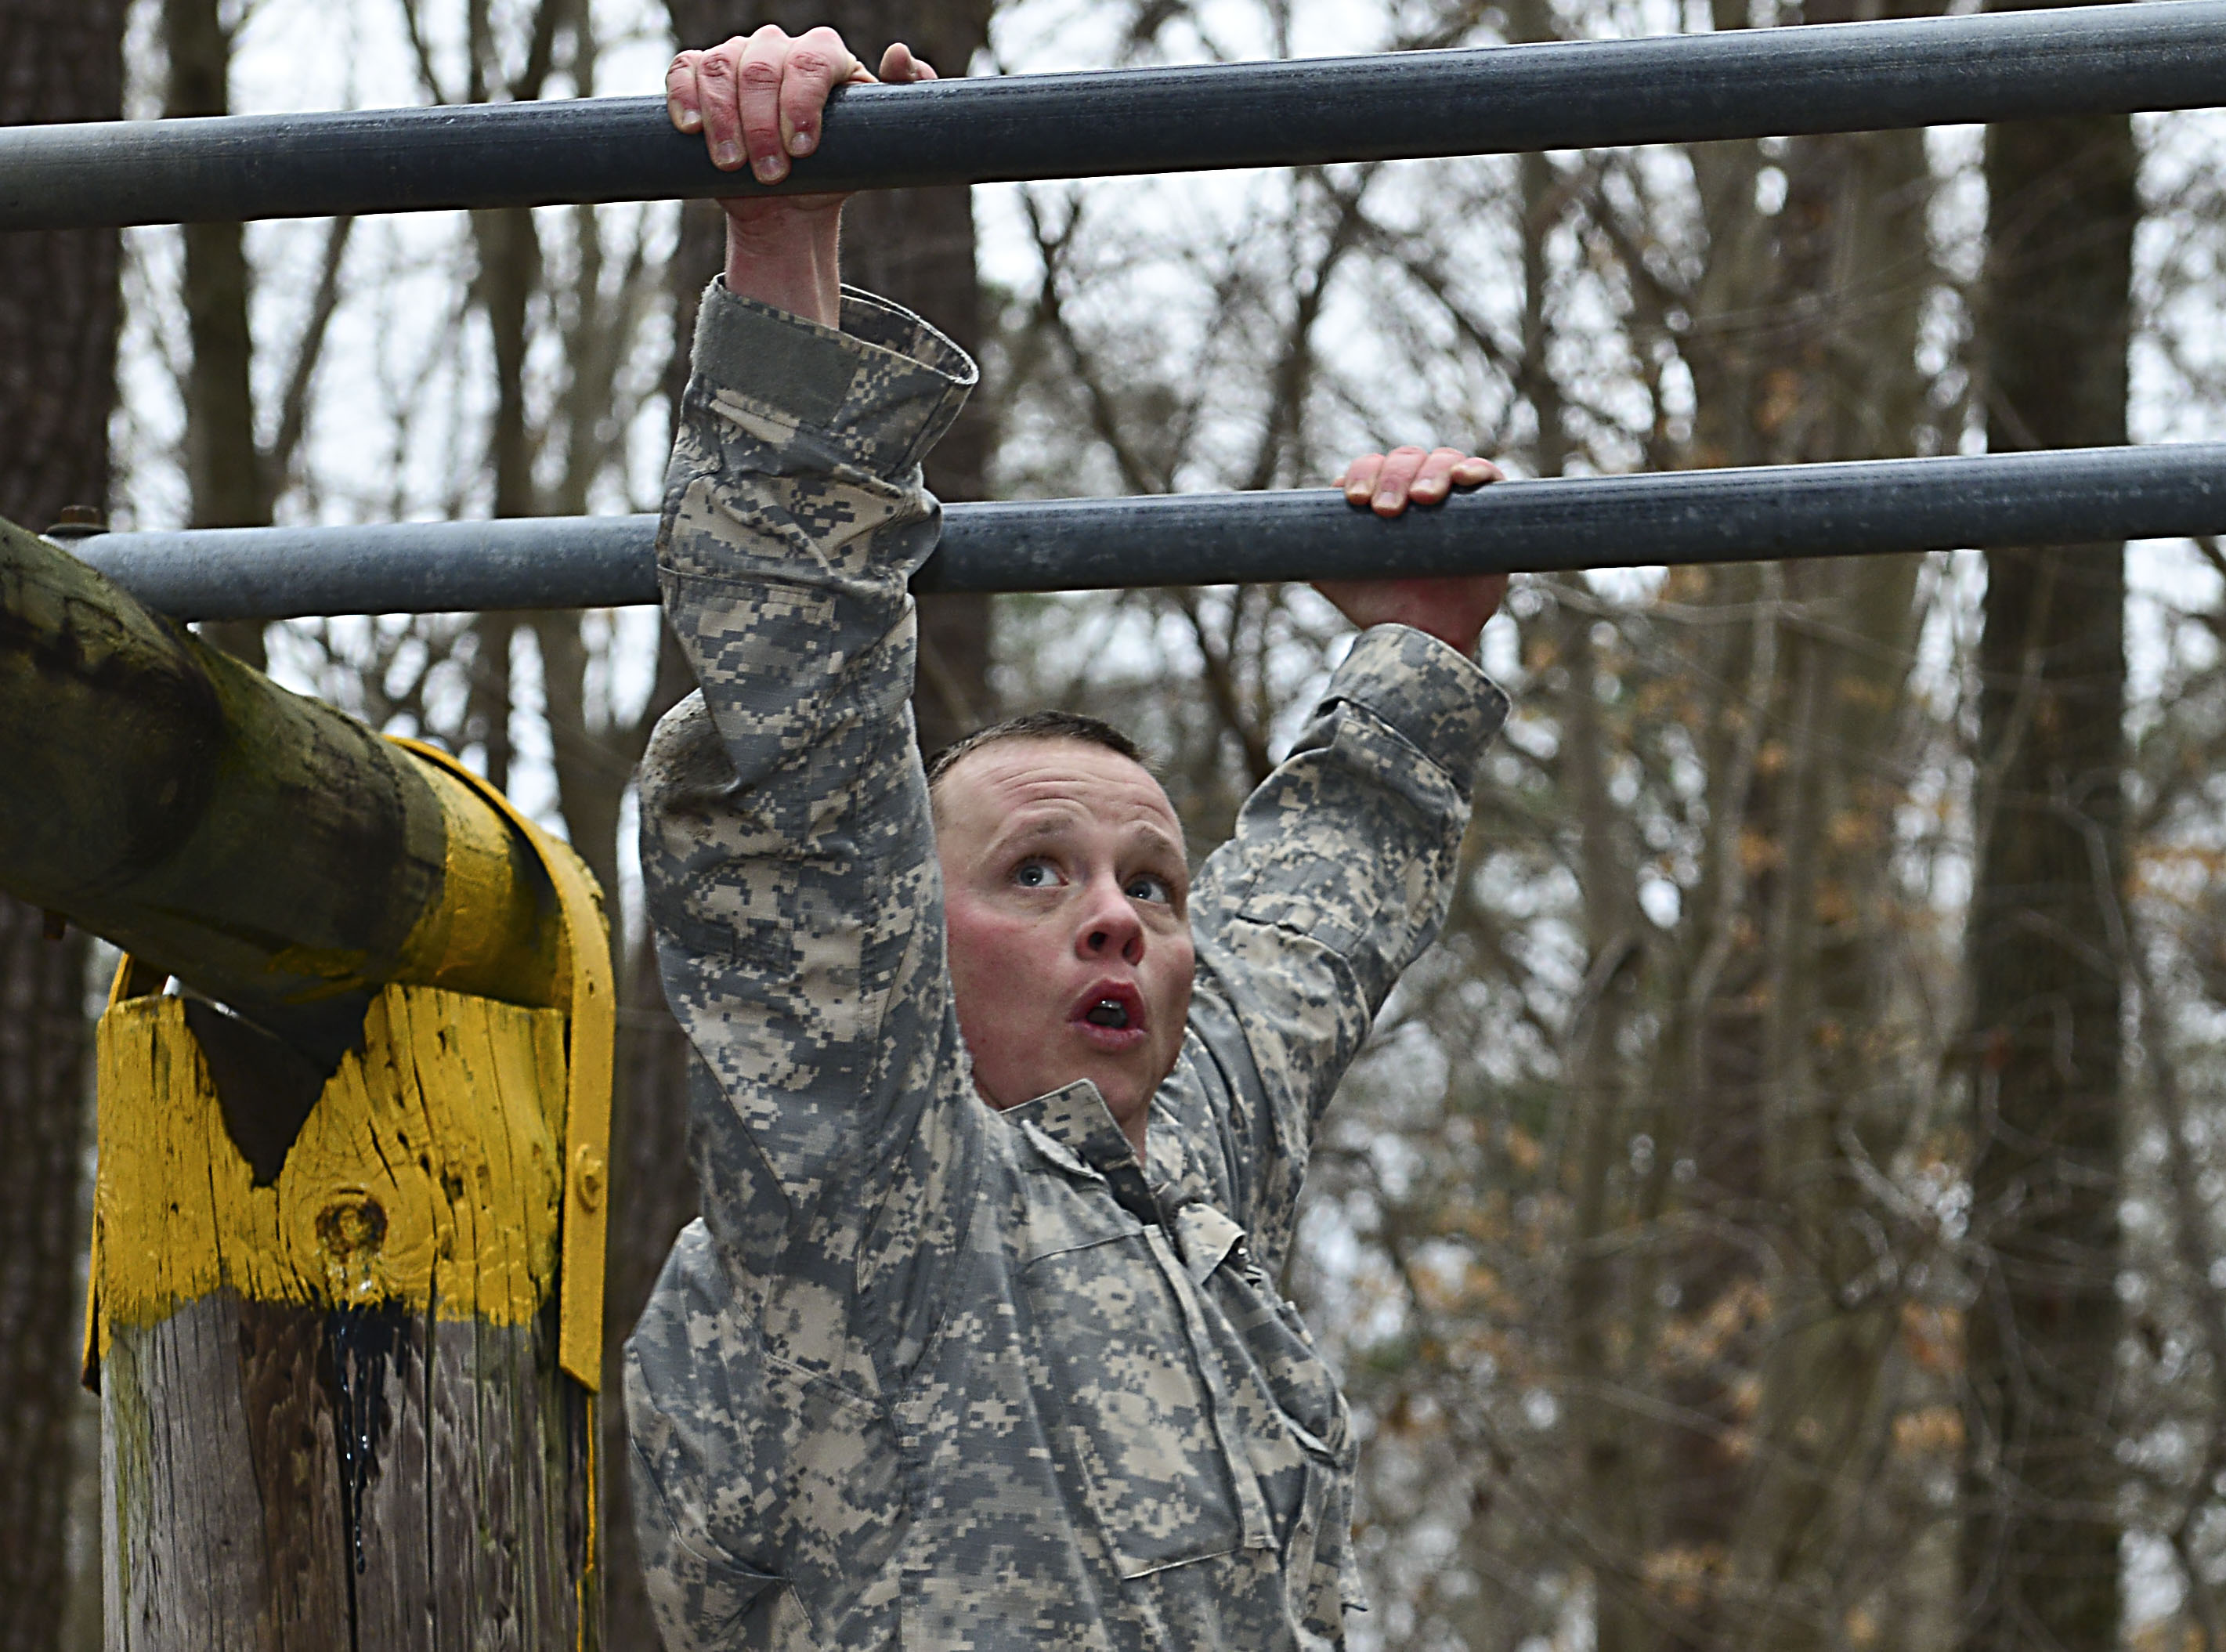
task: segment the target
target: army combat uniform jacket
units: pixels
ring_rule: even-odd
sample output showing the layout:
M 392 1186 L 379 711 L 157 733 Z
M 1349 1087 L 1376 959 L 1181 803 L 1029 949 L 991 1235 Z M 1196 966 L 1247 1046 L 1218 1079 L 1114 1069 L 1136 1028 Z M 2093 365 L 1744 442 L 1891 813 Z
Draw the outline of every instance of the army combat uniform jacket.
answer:
M 1154 1099 L 1142 1165 L 1086 1080 L 1000 1114 L 974 1093 L 946 975 L 940 880 L 909 714 L 915 639 L 906 580 L 936 545 L 938 516 L 919 467 L 975 377 L 966 356 L 915 316 L 849 293 L 839 334 L 713 287 L 705 302 L 665 502 L 659 562 L 665 605 L 703 688 L 662 723 L 643 773 L 644 872 L 668 998 L 694 1045 L 693 1142 L 704 1215 L 678 1239 L 628 1351 L 637 1522 L 668 1648 L 1269 1649 L 1336 1647 L 1358 1592 L 1350 1544 L 1355 1445 L 1339 1389 L 1277 1288 L 1314 1123 L 1393 982 L 1441 923 L 1475 763 L 1506 707 L 1474 664 L 1417 631 L 1379 626 L 1358 640 L 1290 758 L 1257 791 L 1192 891 L 1198 983 L 1180 1064 Z

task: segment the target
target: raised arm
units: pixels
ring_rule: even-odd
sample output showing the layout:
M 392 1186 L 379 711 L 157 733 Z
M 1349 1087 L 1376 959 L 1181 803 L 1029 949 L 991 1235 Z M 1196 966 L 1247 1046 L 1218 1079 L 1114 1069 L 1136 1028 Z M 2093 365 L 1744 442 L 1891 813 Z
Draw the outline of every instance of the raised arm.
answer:
M 910 725 L 915 632 L 907 581 L 936 544 L 938 507 L 921 485 L 919 461 L 956 414 L 975 373 L 964 354 L 908 312 L 834 287 L 836 204 L 808 199 L 730 204 L 729 265 L 705 297 L 665 497 L 658 565 L 665 612 L 702 688 L 660 726 L 642 775 L 645 879 L 668 998 L 703 1061 L 696 1137 L 708 1226 L 760 1273 L 798 1266 L 793 1246 L 810 1242 L 849 1279 L 868 1223 L 914 1160 L 922 1116 L 938 1099 L 929 1075 L 955 1068 L 932 830 Z M 811 112 L 850 61 L 830 30 L 773 43 L 763 32 L 701 59 L 727 66 L 710 80 L 741 92 L 741 111 L 693 105 L 716 149 L 722 130 L 760 131 L 768 96 L 794 135 L 793 105 L 750 66 L 768 53 L 803 76 Z
M 1478 760 L 1506 718 L 1507 701 L 1472 660 L 1481 628 L 1500 603 L 1505 576 L 1466 579 L 1345 581 L 1320 588 L 1362 631 L 1287 758 L 1243 807 L 1234 835 L 1203 867 L 1192 901 L 1200 969 L 1191 1020 L 1231 1081 L 1237 1189 L 1256 1251 L 1271 1270 L 1281 1265 L 1316 1124 L 1394 983 L 1435 937 L 1447 910 Z M 1389 516 L 1498 477 L 1490 462 L 1442 449 L 1405 448 L 1356 461 L 1341 480 L 1352 504 Z

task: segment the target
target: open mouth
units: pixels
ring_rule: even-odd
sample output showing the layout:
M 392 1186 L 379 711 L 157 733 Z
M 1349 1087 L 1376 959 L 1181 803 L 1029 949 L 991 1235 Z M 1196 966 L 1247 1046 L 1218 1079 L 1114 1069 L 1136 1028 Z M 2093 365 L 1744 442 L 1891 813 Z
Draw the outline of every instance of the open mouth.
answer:
M 1117 981 L 1101 981 L 1078 999 L 1070 1013 L 1070 1023 L 1085 1030 L 1089 1036 L 1105 1048 L 1123 1047 L 1145 1035 L 1148 1019 L 1142 994 L 1132 983 Z

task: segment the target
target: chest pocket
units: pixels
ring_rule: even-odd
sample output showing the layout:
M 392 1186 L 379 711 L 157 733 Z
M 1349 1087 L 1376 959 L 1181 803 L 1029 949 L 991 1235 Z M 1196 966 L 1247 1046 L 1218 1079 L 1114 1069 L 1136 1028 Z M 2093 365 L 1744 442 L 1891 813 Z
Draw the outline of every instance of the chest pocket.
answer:
M 1238 1548 L 1243 1539 L 1234 1483 L 1215 1422 L 1182 1303 L 1167 1274 L 1173 1259 L 1159 1229 L 1146 1228 L 1114 1204 L 1101 1184 L 1072 1182 L 1053 1172 L 1034 1179 L 1027 1252 L 1021 1270 L 1041 1363 L 1040 1401 L 1047 1417 L 1059 1418 L 1084 1491 L 1124 1576 L 1138 1576 Z

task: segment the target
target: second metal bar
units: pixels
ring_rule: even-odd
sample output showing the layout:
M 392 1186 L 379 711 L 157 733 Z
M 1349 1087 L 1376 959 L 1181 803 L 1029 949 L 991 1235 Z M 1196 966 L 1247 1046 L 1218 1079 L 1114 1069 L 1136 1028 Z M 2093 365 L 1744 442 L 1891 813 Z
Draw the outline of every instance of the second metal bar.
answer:
M 1387 523 L 1325 491 L 957 505 L 946 507 L 943 544 L 915 583 L 923 591 L 1017 592 L 1682 564 L 1959 548 L 2070 543 L 2226 532 L 2226 443 L 2094 449 L 1504 482 Z M 639 516 L 344 527 L 214 530 L 105 535 L 78 543 L 77 553 L 156 609 L 182 619 L 271 619 L 319 614 L 618 606 L 655 602 L 654 517 Z

